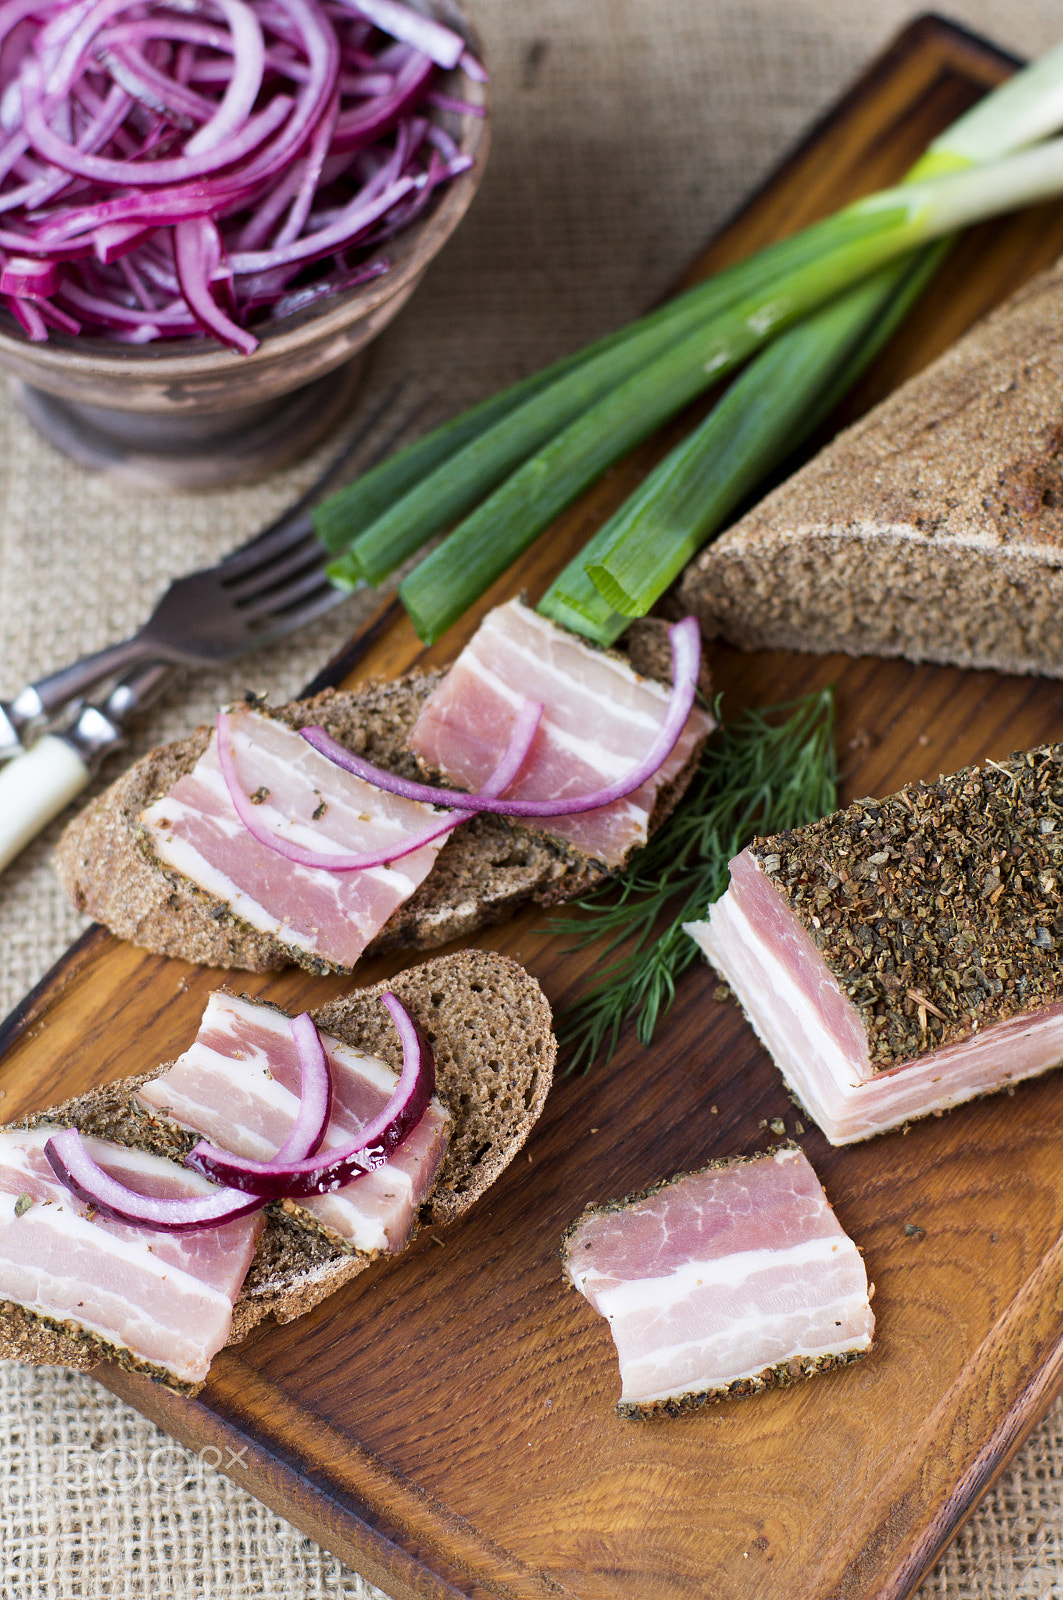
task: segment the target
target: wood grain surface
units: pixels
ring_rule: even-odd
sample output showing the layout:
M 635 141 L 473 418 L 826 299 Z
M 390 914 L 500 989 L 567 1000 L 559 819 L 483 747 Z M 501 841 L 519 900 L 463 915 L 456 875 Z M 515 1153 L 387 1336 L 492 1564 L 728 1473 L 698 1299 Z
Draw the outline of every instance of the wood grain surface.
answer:
M 224 1470 L 397 1598 L 499 1600 L 897 1600 L 908 1593 L 1047 1407 L 1063 1378 L 1063 1075 L 1050 1076 L 861 1146 L 833 1151 L 814 1129 L 801 1137 L 843 1224 L 865 1252 L 878 1323 L 876 1348 L 864 1363 L 796 1387 L 669 1421 L 641 1424 L 616 1419 L 617 1363 L 606 1325 L 560 1280 L 559 1236 L 580 1208 L 721 1155 L 762 1148 L 777 1117 L 793 1132 L 796 1110 L 735 1006 L 716 1002 L 712 974 L 693 970 L 650 1050 L 627 1036 L 609 1069 L 558 1083 L 528 1148 L 470 1217 L 446 1233 L 426 1233 L 396 1262 L 379 1264 L 298 1323 L 260 1328 L 241 1348 L 222 1353 L 200 1398 L 190 1403 L 116 1369 L 98 1377 L 188 1444 L 217 1446 Z M 1063 684 L 893 662 L 737 653 L 714 644 L 710 658 L 727 714 L 836 684 L 845 797 L 873 794 L 1063 734 Z M 695 277 L 903 172 L 928 139 L 1009 68 L 1005 57 L 932 17 L 909 29 L 695 265 Z M 92 929 L 5 1026 L 0 1073 L 7 1116 L 172 1057 L 189 1043 L 215 974 L 140 953 Z M 960 244 L 904 331 L 846 405 L 850 416 L 890 389 L 1063 248 L 1063 207 L 1049 207 L 976 230 Z M 615 471 L 545 536 L 489 601 L 523 588 L 534 601 L 556 569 L 639 479 L 666 441 L 657 440 Z M 572 953 L 529 914 L 478 939 L 524 961 L 559 1006 L 579 994 L 596 953 Z M 397 672 L 424 657 L 408 625 L 390 607 L 325 677 Z M 245 982 L 283 1004 L 320 1004 L 345 984 L 294 972 Z M 358 980 L 372 983 L 410 958 L 369 963 Z M 472 622 L 427 655 L 443 661 L 456 651 Z

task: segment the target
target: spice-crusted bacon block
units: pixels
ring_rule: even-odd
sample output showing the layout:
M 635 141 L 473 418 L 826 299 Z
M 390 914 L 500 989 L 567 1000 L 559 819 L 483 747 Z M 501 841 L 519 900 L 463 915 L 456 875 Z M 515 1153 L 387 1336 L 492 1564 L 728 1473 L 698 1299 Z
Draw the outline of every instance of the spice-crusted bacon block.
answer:
M 731 862 L 731 885 L 704 922 L 686 925 L 735 994 L 792 1089 L 834 1145 L 850 1143 L 1055 1067 L 1063 1059 L 1063 747 L 1059 743 L 904 789 L 884 800 L 863 800 L 803 829 L 756 841 Z
M 874 1327 L 866 1271 L 859 1251 L 840 1225 L 806 1156 L 789 1144 L 754 1156 L 717 1160 L 699 1172 L 683 1174 L 624 1201 L 587 1209 L 566 1234 L 563 1255 L 566 1276 L 609 1323 L 620 1361 L 623 1394 L 616 1410 L 623 1417 L 673 1415 L 717 1400 L 751 1394 L 857 1360 L 871 1345 Z

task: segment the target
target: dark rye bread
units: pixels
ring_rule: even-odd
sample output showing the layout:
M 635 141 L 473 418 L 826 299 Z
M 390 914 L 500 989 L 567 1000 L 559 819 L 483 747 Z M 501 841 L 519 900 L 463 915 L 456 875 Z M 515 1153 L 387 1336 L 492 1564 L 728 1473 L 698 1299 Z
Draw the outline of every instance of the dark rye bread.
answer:
M 373 987 L 358 990 L 312 1013 L 320 1028 L 401 1068 L 401 1046 L 379 995 L 389 987 L 419 1022 L 434 1047 L 438 1094 L 452 1116 L 450 1143 L 432 1193 L 421 1212 L 420 1224 L 442 1227 L 459 1218 L 499 1176 L 525 1142 L 544 1105 L 551 1084 L 556 1052 L 550 1007 L 538 983 L 517 963 L 492 951 L 472 950 L 434 959 Z M 238 1342 L 268 1315 L 283 1323 L 298 1317 L 370 1265 L 372 1257 L 339 1244 L 280 1205 L 269 1207 L 267 1222 L 235 1309 L 230 1343 Z M 180 1160 L 195 1139 L 133 1106 L 134 1090 L 164 1070 L 163 1066 L 97 1089 L 15 1124 L 21 1128 L 54 1123 Z M 107 1358 L 144 1371 L 148 1369 L 81 1329 L 53 1324 L 10 1304 L 0 1308 L 0 1358 L 89 1369 Z M 153 1369 L 149 1374 L 173 1385 L 165 1374 Z
M 186 739 L 149 752 L 75 818 L 64 831 L 55 856 L 58 873 L 73 903 L 122 938 L 151 951 L 207 965 L 257 971 L 275 970 L 294 962 L 318 971 L 327 964 L 247 925 L 226 904 L 153 856 L 138 824 L 139 814 L 193 767 L 211 737 L 205 726 Z M 582 893 L 602 876 L 605 867 L 560 841 L 494 817 L 480 816 L 458 828 L 445 843 L 434 867 L 411 898 L 399 907 L 365 952 L 372 955 L 397 947 L 431 948 L 506 918 L 530 900 L 549 905 Z M 437 672 L 369 683 L 355 692 L 329 691 L 270 711 L 296 729 L 319 722 L 339 741 L 379 765 L 411 778 L 423 777 L 405 742 L 423 703 L 443 675 Z M 638 670 L 668 681 L 671 666 L 664 623 L 649 621 L 634 630 L 628 656 Z M 695 758 L 659 796 L 652 823 L 658 826 L 683 793 L 695 765 Z
M 739 647 L 896 656 L 1013 672 L 1063 676 L 1063 265 L 1058 262 L 833 442 L 705 550 L 688 568 L 680 593 L 708 636 L 720 635 Z

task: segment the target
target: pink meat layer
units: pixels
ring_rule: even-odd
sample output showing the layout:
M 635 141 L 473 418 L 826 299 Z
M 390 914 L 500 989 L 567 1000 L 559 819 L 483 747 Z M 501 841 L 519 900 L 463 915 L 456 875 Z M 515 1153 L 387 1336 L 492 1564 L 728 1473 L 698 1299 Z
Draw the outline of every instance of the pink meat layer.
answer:
M 254 838 L 241 823 L 232 804 L 218 762 L 215 734 L 192 771 L 178 780 L 165 797 L 146 809 L 140 817 L 159 858 L 226 902 L 247 923 L 296 951 L 349 970 L 394 911 L 415 891 L 429 871 L 446 836 L 382 867 L 357 871 L 335 871 L 298 865 Z M 435 809 L 388 794 L 343 771 L 313 749 L 296 732 L 272 718 L 243 709 L 230 715 L 231 743 L 238 778 L 249 796 L 258 796 L 258 819 L 280 836 L 316 852 L 345 855 L 393 847 L 418 834 L 442 814 Z
M 833 1144 L 851 1143 L 1055 1067 L 1063 1060 L 1063 1003 L 1008 1019 L 882 1072 L 872 1069 L 864 1021 L 829 969 L 807 930 L 749 849 L 730 862 L 731 880 L 726 894 L 710 908 L 709 921 L 686 925 L 712 963 L 733 989 L 748 1018 L 796 1095 Z
M 788 1149 L 678 1177 L 647 1197 L 613 1208 L 586 1212 L 567 1243 L 564 1266 L 572 1282 L 608 1322 L 619 1353 L 623 1404 L 642 1406 L 715 1392 L 780 1365 L 869 1348 L 874 1326 L 863 1259 L 838 1222 L 806 1157 L 798 1150 Z
M 109 1343 L 189 1384 L 204 1380 L 212 1358 L 229 1337 L 233 1305 L 248 1270 L 263 1220 L 260 1214 L 183 1235 L 133 1227 L 94 1215 L 57 1180 L 43 1152 L 50 1129 L 0 1131 L 0 1298 L 61 1322 L 70 1320 Z M 212 1184 L 170 1161 L 88 1137 L 85 1143 L 100 1166 L 128 1187 L 151 1196 L 177 1197 L 214 1192 Z
M 528 757 L 506 798 L 535 800 L 590 793 L 623 777 L 647 752 L 663 721 L 668 695 L 662 685 L 639 676 L 623 660 L 595 649 L 515 600 L 492 610 L 424 706 L 410 736 L 409 745 L 427 766 L 472 792 L 484 783 L 504 753 L 519 704 L 525 699 L 543 702 L 543 717 Z M 715 725 L 707 714 L 695 708 L 671 756 L 656 774 L 628 797 L 587 813 L 532 822 L 609 865 L 620 865 L 632 848 L 646 841 L 648 821 L 659 789 L 678 774 L 696 745 Z
M 272 1158 L 286 1139 L 298 1112 L 301 1068 L 288 1017 L 274 1008 L 217 991 L 210 996 L 195 1042 L 174 1064 L 138 1092 L 139 1101 L 233 1153 L 258 1161 Z M 326 1195 L 300 1200 L 300 1205 L 331 1233 L 367 1253 L 400 1250 L 411 1235 L 418 1209 L 429 1192 L 446 1149 L 449 1125 L 443 1106 L 434 1098 L 424 1117 L 386 1164 Z M 322 1038 L 333 1074 L 333 1107 L 322 1151 L 345 1144 L 383 1109 L 395 1089 L 398 1077 L 385 1063 L 323 1033 Z

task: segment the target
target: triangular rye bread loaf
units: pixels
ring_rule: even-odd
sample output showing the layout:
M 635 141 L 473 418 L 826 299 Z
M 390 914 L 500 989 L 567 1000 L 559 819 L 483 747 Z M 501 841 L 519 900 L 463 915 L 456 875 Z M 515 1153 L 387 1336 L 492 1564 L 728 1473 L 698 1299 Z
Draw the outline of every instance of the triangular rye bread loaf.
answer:
M 717 633 L 740 647 L 901 656 L 977 668 L 1063 676 L 1063 263 L 1055 264 L 834 441 L 691 563 L 680 593 L 709 636 Z
M 312 1013 L 320 1028 L 401 1068 L 401 1046 L 379 995 L 390 988 L 418 1021 L 434 1047 L 438 1094 L 453 1117 L 450 1142 L 430 1197 L 421 1210 L 421 1223 L 441 1227 L 461 1217 L 508 1165 L 524 1143 L 544 1107 L 557 1055 L 550 1007 L 537 981 L 515 962 L 494 952 L 473 949 L 429 961 L 372 987 L 358 989 Z M 240 1341 L 267 1315 L 283 1323 L 301 1315 L 371 1264 L 371 1258 L 294 1222 L 280 1203 L 272 1207 L 235 1309 L 230 1344 Z M 96 1089 L 16 1124 L 21 1127 L 53 1123 L 179 1160 L 196 1139 L 132 1106 L 134 1091 L 169 1065 L 165 1063 L 150 1072 Z M 109 1357 L 132 1367 L 139 1365 L 78 1328 L 54 1324 L 12 1304 L 0 1305 L 0 1358 L 89 1369 Z

